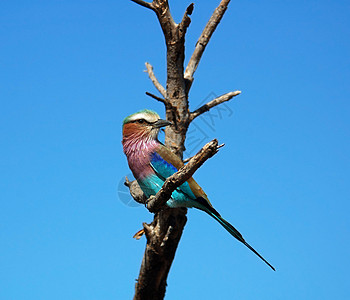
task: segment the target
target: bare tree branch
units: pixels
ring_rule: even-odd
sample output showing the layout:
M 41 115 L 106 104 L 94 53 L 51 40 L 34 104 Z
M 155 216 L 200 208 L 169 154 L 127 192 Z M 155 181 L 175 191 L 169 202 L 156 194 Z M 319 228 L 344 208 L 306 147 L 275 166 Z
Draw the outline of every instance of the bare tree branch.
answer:
M 188 209 L 182 208 L 175 209 L 165 209 L 155 214 L 153 222 L 150 225 L 144 224 L 144 230 L 146 235 L 147 241 L 146 247 L 138 279 L 135 288 L 134 300 L 148 299 L 157 300 L 163 299 L 165 294 L 167 277 L 174 258 L 177 247 L 187 220 L 186 215 Z M 175 154 L 182 158 L 184 143 L 189 122 L 188 95 L 186 92 L 186 84 L 183 76 L 184 72 L 184 50 L 185 34 L 180 34 L 179 25 L 175 23 L 171 15 L 168 2 L 167 0 L 153 0 L 152 7 L 156 14 L 165 39 L 167 54 L 167 70 L 166 93 L 164 97 L 168 103 L 165 106 L 167 119 L 175 125 L 165 129 L 165 145 L 171 149 Z M 187 25 L 182 28 L 186 29 Z
M 166 287 L 167 276 L 169 271 L 184 227 L 187 221 L 186 214 L 187 210 L 183 208 L 178 209 L 166 209 L 156 213 L 153 221 L 151 224 L 143 223 L 145 235 L 146 235 L 147 243 L 144 255 L 142 262 L 139 276 L 135 285 L 135 293 L 134 300 L 159 300 L 164 298 Z
M 189 179 L 200 166 L 208 159 L 218 152 L 218 141 L 215 139 L 205 145 L 199 152 L 190 159 L 188 163 L 171 176 L 167 178 L 162 187 L 159 191 L 155 196 L 151 196 L 147 201 L 147 207 L 150 212 L 156 212 L 160 210 L 170 198 L 172 193 L 182 184 Z
M 224 102 L 228 101 L 234 97 L 242 93 L 240 92 L 242 91 L 233 91 L 235 92 L 230 92 L 220 96 L 216 98 L 205 104 L 193 112 L 190 113 L 190 122 L 192 122 L 195 118 L 208 111 L 212 108 Z
M 183 160 L 184 165 L 185 164 L 189 162 L 192 158 L 193 157 L 190 157 Z M 217 148 L 218 149 L 219 149 L 225 146 L 224 142 L 223 144 L 218 145 Z
M 153 66 L 147 62 L 145 63 L 147 71 L 149 77 L 154 85 L 160 93 L 165 99 L 166 96 L 166 91 L 162 85 L 160 84 L 155 75 L 153 71 Z
M 154 10 L 153 4 L 145 1 L 139 0 L 131 0 L 131 1 L 136 3 L 140 5 L 149 9 Z
M 145 94 L 156 100 L 165 104 L 167 103 L 165 99 L 159 97 L 151 93 L 147 92 Z
M 222 0 L 220 5 L 215 11 L 203 32 L 196 46 L 188 67 L 190 76 L 184 78 L 185 34 L 191 21 L 190 16 L 193 9 L 193 4 L 188 6 L 180 23 L 176 24 L 170 12 L 168 0 L 154 0 L 150 3 L 140 0 L 132 0 L 133 2 L 152 10 L 156 13 L 160 25 L 165 39 L 167 62 L 167 73 L 166 90 L 160 85 L 153 72 L 152 66 L 146 64 L 147 71 L 153 83 L 164 99 L 148 93 L 148 95 L 165 104 L 166 114 L 166 119 L 174 124 L 165 129 L 165 145 L 181 158 L 183 154 L 186 135 L 190 121 L 190 116 L 188 98 L 188 92 L 193 80 L 193 75 L 205 48 L 213 32 L 220 21 L 229 2 Z M 211 156 L 215 154 L 218 148 L 217 142 L 212 141 L 208 150 L 202 150 L 199 158 L 192 158 L 181 171 L 183 175 L 169 180 L 160 194 L 149 200 L 148 205 L 152 211 L 163 209 L 155 213 L 154 218 L 151 224 L 144 223 L 144 229 L 135 236 L 139 237 L 144 232 L 147 239 L 146 247 L 138 279 L 135 288 L 134 300 L 160 300 L 164 298 L 168 273 L 174 258 L 177 247 L 187 220 L 186 215 L 187 209 L 183 208 L 169 209 L 164 204 L 167 200 L 163 194 L 167 197 L 171 195 L 170 189 L 175 188 L 177 184 L 192 174 L 198 166 Z M 146 200 L 136 193 L 141 201 Z M 129 184 L 133 188 L 138 186 Z
M 187 89 L 189 90 L 194 79 L 193 76 L 197 68 L 203 53 L 213 33 L 217 27 L 221 20 L 226 10 L 230 0 L 222 0 L 219 5 L 215 10 L 212 15 L 205 27 L 203 31 L 196 44 L 195 49 L 186 68 L 184 76 L 187 81 Z
M 185 12 L 182 20 L 180 24 L 179 25 L 179 34 L 183 36 L 184 37 L 186 33 L 187 29 L 189 26 L 191 22 L 191 20 L 189 16 L 192 14 L 194 6 L 194 3 L 191 3 L 187 8 Z
M 164 36 L 166 40 L 166 42 L 170 40 L 171 36 L 172 38 L 175 30 L 177 25 L 173 19 L 170 10 L 168 2 L 168 0 L 153 0 L 152 5 L 157 15 L 160 24 L 163 31 Z

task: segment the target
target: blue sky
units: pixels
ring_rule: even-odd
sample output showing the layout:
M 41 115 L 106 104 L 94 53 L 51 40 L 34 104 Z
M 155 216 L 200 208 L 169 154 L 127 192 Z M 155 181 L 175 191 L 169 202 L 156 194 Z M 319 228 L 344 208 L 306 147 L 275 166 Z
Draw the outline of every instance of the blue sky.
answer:
M 236 241 L 213 220 L 201 212 L 189 210 L 187 224 L 168 279 L 167 299 L 346 299 L 350 293 L 348 280 L 350 241 L 349 143 L 350 5 L 348 1 L 297 1 L 232 1 L 199 66 L 190 95 L 190 105 L 193 110 L 206 99 L 234 90 L 242 90 L 242 94 L 218 111 L 197 120 L 190 129 L 187 154 L 191 155 L 209 140 L 216 138 L 227 145 L 197 172 L 195 177 L 205 190 L 217 210 L 243 233 L 246 239 L 277 268 L 274 273 L 252 253 Z M 165 84 L 165 47 L 160 28 L 153 13 L 128 1 L 4 1 L 0 2 L 0 140 L 0 242 L 0 300 L 47 299 L 131 299 L 146 240 L 135 241 L 131 238 L 144 221 L 151 222 L 152 216 L 144 207 L 133 205 L 120 183 L 129 171 L 121 146 L 121 123 L 124 117 L 142 108 L 154 109 L 164 116 L 162 105 L 144 95 L 145 91 L 156 92 L 144 71 L 146 60 L 152 64 L 160 81 Z M 188 58 L 203 27 L 219 1 L 197 1 L 187 37 L 186 52 Z M 189 2 L 170 1 L 174 17 L 178 22 Z

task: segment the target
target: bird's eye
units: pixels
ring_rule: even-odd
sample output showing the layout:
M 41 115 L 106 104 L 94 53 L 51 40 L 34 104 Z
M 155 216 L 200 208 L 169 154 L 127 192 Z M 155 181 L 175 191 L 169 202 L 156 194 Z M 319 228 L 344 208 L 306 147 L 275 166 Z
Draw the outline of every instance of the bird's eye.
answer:
M 140 119 L 136 121 L 139 123 L 142 124 L 146 121 L 145 120 L 141 119 Z

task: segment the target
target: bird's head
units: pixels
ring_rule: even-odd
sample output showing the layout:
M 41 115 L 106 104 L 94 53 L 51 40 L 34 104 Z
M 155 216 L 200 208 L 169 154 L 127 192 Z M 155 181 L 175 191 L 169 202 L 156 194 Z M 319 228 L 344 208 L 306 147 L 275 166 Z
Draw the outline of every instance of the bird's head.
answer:
M 146 109 L 137 112 L 125 118 L 123 122 L 123 140 L 128 138 L 135 139 L 141 139 L 152 140 L 157 139 L 158 134 L 160 128 L 166 126 L 171 125 L 171 122 L 164 120 L 160 119 L 160 116 L 155 112 L 151 110 Z

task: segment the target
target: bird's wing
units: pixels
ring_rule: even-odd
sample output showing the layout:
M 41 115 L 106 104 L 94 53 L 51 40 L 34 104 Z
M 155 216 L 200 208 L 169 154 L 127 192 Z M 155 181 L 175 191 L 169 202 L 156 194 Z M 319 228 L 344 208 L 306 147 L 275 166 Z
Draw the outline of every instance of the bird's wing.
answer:
M 157 174 L 165 179 L 172 175 L 180 169 L 184 164 L 181 159 L 166 147 L 162 145 L 159 147 L 151 158 L 151 165 L 154 170 Z M 212 206 L 208 199 L 207 195 L 205 193 L 192 177 L 186 181 L 184 184 L 180 186 L 180 190 L 184 193 L 195 199 L 200 197 L 205 199 L 209 204 L 211 206 Z
M 164 151 L 160 151 L 166 156 L 163 156 L 157 151 L 151 155 L 150 164 L 153 169 L 155 173 L 163 182 L 169 177 L 178 171 L 179 168 L 181 168 L 180 164 L 182 164 L 181 160 L 179 159 L 173 160 L 168 157 L 166 152 Z M 180 186 L 177 190 L 179 192 L 186 194 L 189 198 L 194 199 L 196 198 L 192 191 L 191 190 L 188 183 L 186 182 Z M 177 167 L 173 166 L 176 165 Z

